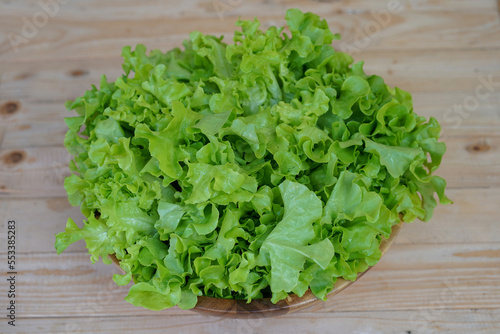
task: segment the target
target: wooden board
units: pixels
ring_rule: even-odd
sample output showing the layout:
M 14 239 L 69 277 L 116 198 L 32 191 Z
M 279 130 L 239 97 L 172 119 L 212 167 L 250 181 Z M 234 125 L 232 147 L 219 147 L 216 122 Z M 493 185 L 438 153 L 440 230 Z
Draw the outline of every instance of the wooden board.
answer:
M 500 74 L 500 66 L 496 60 L 500 54 L 500 43 L 498 48 L 490 50 L 467 49 L 458 51 L 438 50 L 377 50 L 367 49 L 354 55 L 355 61 L 365 61 L 365 69 L 368 73 L 381 75 L 390 86 L 396 86 L 414 93 L 441 93 L 460 92 L 465 95 L 459 101 L 460 103 L 467 94 L 474 94 L 477 86 L 481 84 L 481 77 L 485 79 L 490 75 L 495 83 L 494 89 L 499 90 Z M 77 61 L 69 59 L 61 60 L 37 60 L 28 63 L 22 62 L 4 64 L 6 68 L 2 71 L 0 100 L 4 101 L 21 99 L 36 102 L 62 102 L 58 108 L 64 110 L 64 102 L 69 99 L 73 99 L 81 95 L 94 84 L 98 86 L 101 76 L 105 74 L 109 81 L 114 80 L 123 73 L 122 67 L 121 50 L 112 53 L 112 58 L 86 58 Z M 498 97 L 490 94 L 489 98 L 484 100 L 495 99 L 498 103 Z M 425 68 L 420 67 L 422 63 L 426 64 Z M 165 52 L 169 48 L 162 48 Z M 474 58 L 474 62 L 469 61 Z M 442 65 L 447 62 L 447 66 Z
M 53 128 L 42 125 L 33 130 L 28 129 L 11 133 L 17 137 L 17 145 L 6 149 L 0 149 L 0 197 L 62 197 L 66 195 L 63 185 L 64 177 L 70 174 L 67 165 L 71 157 L 62 146 L 31 146 L 36 140 L 40 144 L 44 139 L 48 142 L 56 136 L 63 142 L 66 127 L 63 123 L 56 132 Z M 444 136 L 448 150 L 438 174 L 446 176 L 449 188 L 488 187 L 500 187 L 500 153 L 500 130 L 496 128 L 486 130 L 474 127 L 462 127 L 458 129 L 444 129 Z M 8 132 L 5 137 L 9 136 Z
M 0 104 L 5 109 L 11 110 L 0 114 L 0 119 L 8 132 L 21 132 L 30 124 L 32 132 L 41 124 L 45 126 L 57 126 L 47 124 L 54 122 L 60 127 L 55 131 L 63 131 L 67 128 L 62 118 L 76 116 L 76 112 L 65 110 L 64 101 L 74 99 L 78 94 L 82 95 L 85 90 L 89 88 L 91 83 L 97 82 L 97 77 L 85 79 L 74 79 L 83 81 L 74 88 L 75 92 L 62 95 L 54 95 L 51 100 L 43 100 L 44 96 L 23 98 L 22 103 L 15 99 L 11 100 L 3 99 Z M 427 118 L 433 116 L 439 120 L 443 128 L 456 128 L 456 121 L 454 116 L 460 116 L 459 112 L 454 112 L 446 118 L 445 111 L 452 110 L 454 105 L 463 104 L 463 100 L 469 95 L 473 95 L 475 87 L 471 86 L 459 91 L 454 90 L 437 92 L 429 91 L 419 92 L 407 87 L 398 84 L 398 80 L 391 80 L 393 85 L 403 87 L 412 93 L 415 112 Z M 498 107 L 500 96 L 492 94 L 488 99 L 483 100 L 473 112 L 465 112 L 466 126 L 493 126 L 500 121 L 500 111 Z M 30 144 L 29 146 L 54 145 L 60 144 L 59 139 L 50 141 L 47 137 L 42 141 L 23 142 Z M 11 139 L 10 135 L 4 138 L 3 147 L 9 147 L 16 144 L 20 139 Z M 44 87 L 50 83 L 39 82 L 32 84 Z M 12 89 L 12 93 L 22 90 L 21 83 L 16 89 Z M 65 83 L 65 86 L 72 85 L 71 79 Z M 46 94 L 50 94 L 51 89 L 47 89 Z M 473 77 L 467 79 L 468 83 Z M 405 73 L 401 73 L 402 78 Z
M 496 309 L 500 308 L 500 290 L 496 279 L 500 273 L 498 263 L 500 255 L 500 244 L 457 243 L 455 244 L 432 244 L 432 247 L 422 244 L 393 245 L 381 261 L 357 282 L 347 289 L 325 302 L 309 308 L 308 312 L 329 313 L 344 311 L 416 310 L 431 307 L 442 298 L 443 308 L 450 309 L 464 309 L 479 308 Z M 24 317 L 58 317 L 91 316 L 96 312 L 98 317 L 134 315 L 149 315 L 151 311 L 137 308 L 123 301 L 130 286 L 117 287 L 111 279 L 113 274 L 120 273 L 114 265 L 105 265 L 101 263 L 91 264 L 88 255 L 80 252 L 74 253 L 68 252 L 60 255 L 52 254 L 26 254 L 20 256 L 18 262 L 20 282 L 19 312 Z M 159 312 L 165 315 L 180 314 L 188 314 L 192 312 L 173 308 Z M 381 290 L 387 295 L 381 299 Z M 73 307 L 63 307 L 66 303 Z
M 400 1 L 402 9 L 391 15 L 387 6 L 371 6 L 364 1 L 365 7 L 351 8 L 346 1 L 335 6 L 319 2 L 312 5 L 306 1 L 296 1 L 289 3 L 232 0 L 220 2 L 226 4 L 225 10 L 218 10 L 213 1 L 188 2 L 179 8 L 178 2 L 170 1 L 160 4 L 156 2 L 153 10 L 142 9 L 138 15 L 132 3 L 128 9 L 122 10 L 116 1 L 109 1 L 104 9 L 99 2 L 99 14 L 96 18 L 91 5 L 71 9 L 69 5 L 60 7 L 56 15 L 46 20 L 51 29 L 39 29 L 27 43 L 16 47 L 19 52 L 13 52 L 12 44 L 6 35 L 0 41 L 0 56 L 9 61 L 20 62 L 39 60 L 100 58 L 119 53 L 123 45 L 143 43 L 151 48 L 170 48 L 179 46 L 192 30 L 218 35 L 231 35 L 235 28 L 234 23 L 240 15 L 244 20 L 259 16 L 263 26 L 283 25 L 285 8 L 297 7 L 303 10 L 315 10 L 327 17 L 333 30 L 342 34 L 347 44 L 362 40 L 365 34 L 370 41 L 368 46 L 373 49 L 451 49 L 499 47 L 500 38 L 497 12 L 492 10 L 495 2 L 489 1 L 489 8 L 471 10 L 468 6 L 459 11 L 454 5 L 429 6 L 421 5 L 426 1 Z M 34 14 L 43 10 L 36 3 L 11 6 L 1 13 L 2 30 L 22 34 L 23 22 L 18 19 L 21 13 Z M 387 21 L 378 22 L 373 12 L 377 10 L 386 10 L 389 14 Z
M 446 193 L 454 200 L 454 205 L 437 207 L 432 221 L 427 223 L 416 221 L 410 224 L 406 224 L 395 241 L 396 244 L 440 244 L 473 243 L 479 240 L 488 244 L 500 243 L 500 231 L 497 220 L 491 218 L 497 211 L 496 207 L 500 193 L 500 188 L 465 188 L 463 189 L 451 189 Z M 9 218 L 16 218 L 19 222 L 19 253 L 23 254 L 44 253 L 54 253 L 55 235 L 64 229 L 68 217 L 72 218 L 80 227 L 84 218 L 79 209 L 70 205 L 65 197 L 55 198 L 33 198 L 5 199 L 0 201 L 0 235 L 5 235 L 6 222 Z M 69 252 L 86 252 L 84 241 L 80 241 L 68 248 Z M 35 223 L 44 229 L 32 228 Z M 6 254 L 6 249 L 0 249 L 0 254 Z
M 0 319 L 0 333 L 136 333 L 222 333 L 330 332 L 345 333 L 500 333 L 500 230 L 498 226 L 500 190 L 500 21 L 498 0 L 400 0 L 402 10 L 389 16 L 387 24 L 375 18 L 389 10 L 389 1 L 224 0 L 158 1 L 121 0 L 74 2 L 59 6 L 56 14 L 15 52 L 9 40 L 13 33 L 21 35 L 25 18 L 29 21 L 42 10 L 39 0 L 14 1 L 0 0 L 0 241 L 0 278 L 4 281 L 7 250 L 5 246 L 7 221 L 14 217 L 18 222 L 18 319 L 15 329 Z M 156 312 L 136 308 L 122 300 L 130 287 L 117 287 L 111 279 L 117 268 L 99 263 L 91 265 L 83 241 L 77 243 L 58 256 L 54 250 L 55 234 L 62 231 L 69 216 L 79 224 L 83 218 L 78 208 L 69 206 L 63 186 L 69 158 L 62 145 L 66 128 L 62 118 L 73 115 L 64 109 L 64 101 L 78 97 L 105 73 L 111 81 L 122 74 L 120 54 L 122 46 L 143 43 L 149 48 L 169 49 L 179 46 L 193 29 L 231 38 L 237 18 L 260 17 L 263 27 L 284 24 L 284 11 L 291 6 L 320 13 L 343 38 L 334 44 L 337 49 L 352 51 L 357 61 L 364 60 L 366 72 L 382 75 L 388 84 L 412 92 L 416 113 L 440 120 L 448 150 L 439 172 L 448 182 L 448 194 L 455 204 L 438 207 L 431 222 L 406 224 L 390 250 L 374 268 L 352 286 L 325 302 L 294 314 L 268 319 L 244 320 L 207 317 L 177 308 Z M 4 307 L 7 297 L 0 293 L 0 307 Z M 218 11 L 217 3 L 227 4 L 224 11 Z
M 445 309 L 427 313 L 410 311 L 339 312 L 331 313 L 326 318 L 324 313 L 303 312 L 299 314 L 251 321 L 244 321 L 232 319 L 223 319 L 193 314 L 173 315 L 149 315 L 123 317 L 117 316 L 102 319 L 90 317 L 83 317 L 23 319 L 25 333 L 48 333 L 52 334 L 83 330 L 93 333 L 118 334 L 130 331 L 130 323 L 140 323 L 142 333 L 168 333 L 173 332 L 181 334 L 190 333 L 222 333 L 230 329 L 239 333 L 279 333 L 285 324 L 291 328 L 290 333 L 349 333 L 440 333 L 444 328 L 455 334 L 486 333 L 497 333 L 500 329 L 500 313 L 496 310 L 451 310 Z

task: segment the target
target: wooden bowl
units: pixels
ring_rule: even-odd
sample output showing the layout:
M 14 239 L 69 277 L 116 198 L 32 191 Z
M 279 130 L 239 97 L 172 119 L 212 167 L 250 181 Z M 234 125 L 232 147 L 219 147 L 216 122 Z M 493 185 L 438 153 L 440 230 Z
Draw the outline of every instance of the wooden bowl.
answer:
M 248 303 L 244 300 L 226 299 L 217 298 L 202 296 L 198 297 L 198 303 L 192 310 L 196 312 L 208 315 L 230 318 L 259 318 L 272 317 L 294 312 L 322 302 L 314 296 L 310 290 L 309 290 L 301 297 L 291 293 L 287 298 L 274 304 L 270 300 L 270 298 L 256 299 Z M 401 229 L 403 223 L 392 226 L 392 232 L 389 239 L 382 239 L 380 246 L 382 256 L 386 253 Z M 337 294 L 355 282 L 346 280 L 339 278 L 334 285 L 333 290 L 327 295 L 328 299 Z M 119 267 L 119 260 L 113 255 L 109 255 L 113 262 Z M 373 267 L 369 267 L 366 271 L 359 273 L 356 281 L 368 271 Z

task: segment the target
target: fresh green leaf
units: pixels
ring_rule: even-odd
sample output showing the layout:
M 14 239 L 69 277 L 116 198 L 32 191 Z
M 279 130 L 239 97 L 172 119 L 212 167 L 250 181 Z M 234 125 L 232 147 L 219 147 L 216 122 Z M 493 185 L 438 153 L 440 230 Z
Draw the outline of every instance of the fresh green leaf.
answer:
M 177 306 L 187 310 L 196 306 L 199 296 L 250 300 L 267 297 L 275 303 L 293 293 L 302 296 L 309 288 L 317 298 L 325 299 L 338 278 L 352 280 L 381 258 L 380 243 L 400 221 L 429 220 L 438 203 L 452 203 L 445 195 L 446 181 L 434 173 L 441 163 L 447 145 L 439 141 L 440 127 L 435 118 L 426 119 L 413 112 L 411 95 L 403 90 L 387 86 L 381 76 L 365 74 L 362 62 L 355 63 L 350 55 L 335 50 L 330 43 L 341 37 L 331 32 L 326 21 L 315 14 L 289 8 L 285 16 L 290 33 L 276 26 L 261 31 L 259 20 L 237 21 L 242 31 L 236 31 L 231 44 L 221 38 L 193 31 L 180 49 L 147 51 L 144 45 L 123 48 L 123 74 L 111 83 L 102 75 L 99 87 L 93 86 L 81 96 L 65 105 L 77 115 L 65 119 L 68 129 L 63 143 L 73 158 L 69 165 L 72 174 L 65 179 L 64 186 L 71 204 L 79 207 L 85 218 L 80 227 L 70 218 L 64 231 L 56 235 L 55 249 L 60 253 L 73 243 L 83 239 L 93 261 L 112 262 L 107 255 L 114 254 L 125 274 L 112 277 L 118 286 L 135 282 L 125 299 L 134 305 L 156 310 Z

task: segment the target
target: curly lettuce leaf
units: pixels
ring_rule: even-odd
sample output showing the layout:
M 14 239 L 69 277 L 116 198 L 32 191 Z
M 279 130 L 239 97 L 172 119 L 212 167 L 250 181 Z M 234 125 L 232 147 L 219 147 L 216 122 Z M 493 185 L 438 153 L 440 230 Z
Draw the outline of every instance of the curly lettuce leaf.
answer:
M 63 143 L 74 159 L 69 163 L 72 174 L 64 182 L 70 203 L 80 208 L 85 217 L 81 228 L 69 218 L 65 230 L 56 236 L 55 248 L 59 254 L 73 243 L 84 239 L 92 261 L 110 262 L 108 255 L 115 254 L 126 274 L 113 276 L 119 286 L 134 281 L 126 300 L 134 305 L 156 310 L 176 306 L 188 309 L 196 305 L 198 296 L 251 300 L 265 297 L 275 303 L 292 293 L 303 295 L 309 288 L 319 299 L 325 299 L 339 277 L 352 280 L 380 259 L 380 241 L 390 236 L 392 226 L 401 221 L 429 220 L 438 203 L 452 203 L 445 195 L 446 181 L 435 174 L 446 151 L 446 145 L 439 141 L 440 127 L 435 118 L 427 120 L 413 112 L 411 95 L 403 90 L 387 86 L 381 76 L 365 74 L 362 62 L 354 63 L 352 56 L 335 50 L 330 43 L 339 38 L 318 15 L 290 8 L 285 16 L 290 33 L 274 26 L 262 31 L 258 20 L 236 22 L 242 29 L 235 32 L 232 44 L 219 37 L 192 32 L 181 49 L 147 51 L 143 45 L 122 48 L 124 74 L 111 83 L 104 75 L 99 84 L 65 105 L 77 115 L 64 119 L 69 129 Z
M 325 239 L 317 243 L 309 244 L 314 237 L 313 223 L 321 218 L 322 208 L 321 200 L 310 190 L 306 186 L 286 180 L 279 187 L 283 200 L 284 215 L 282 220 L 278 223 L 264 241 L 261 247 L 261 254 L 268 255 L 271 269 L 270 289 L 277 294 L 282 291 L 286 292 L 290 291 L 297 285 L 300 271 L 303 269 L 306 259 L 315 262 L 323 269 L 329 264 L 334 254 L 333 246 L 329 240 Z

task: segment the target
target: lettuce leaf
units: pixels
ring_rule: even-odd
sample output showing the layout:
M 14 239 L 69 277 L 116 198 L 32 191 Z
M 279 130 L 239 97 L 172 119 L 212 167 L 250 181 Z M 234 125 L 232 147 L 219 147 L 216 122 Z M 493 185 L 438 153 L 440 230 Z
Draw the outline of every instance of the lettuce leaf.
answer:
M 273 293 L 278 293 L 282 291 L 286 293 L 292 290 L 297 284 L 300 272 L 303 268 L 306 260 L 314 261 L 322 268 L 326 268 L 334 255 L 334 249 L 332 243 L 327 239 L 309 245 L 314 237 L 314 230 L 313 223 L 321 218 L 322 204 L 320 199 L 304 185 L 287 180 L 280 184 L 279 188 L 283 201 L 284 217 L 274 228 L 262 244 L 260 251 L 262 255 L 269 255 L 270 273 L 270 286 Z
M 325 299 L 338 277 L 352 280 L 379 260 L 381 237 L 389 237 L 392 226 L 400 221 L 429 220 L 438 202 L 445 204 L 452 202 L 445 195 L 446 180 L 433 174 L 439 166 L 446 150 L 445 143 L 439 142 L 440 126 L 433 117 L 428 120 L 413 113 L 411 94 L 400 89 L 388 87 L 380 76 L 365 74 L 362 62 L 354 63 L 352 57 L 333 48 L 330 43 L 341 37 L 330 31 L 327 23 L 314 14 L 290 8 L 285 15 L 290 34 L 275 26 L 261 31 L 259 21 L 238 21 L 232 44 L 227 44 L 219 37 L 192 32 L 181 49 L 147 51 L 143 45 L 123 48 L 123 75 L 110 83 L 104 75 L 98 89 L 96 85 L 66 106 L 78 116 L 65 118 L 68 129 L 64 143 L 73 158 L 70 164 L 71 174 L 64 183 L 70 203 L 79 207 L 86 218 L 81 228 L 70 218 L 65 230 L 56 236 L 55 248 L 59 254 L 77 240 L 85 240 L 92 261 L 110 262 L 108 255 L 115 254 L 126 274 L 113 276 L 119 286 L 134 281 L 126 301 L 155 311 L 171 307 L 194 308 L 198 296 L 251 300 L 268 296 L 275 303 L 291 293 L 304 294 L 309 288 L 319 299 Z

